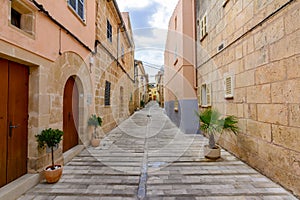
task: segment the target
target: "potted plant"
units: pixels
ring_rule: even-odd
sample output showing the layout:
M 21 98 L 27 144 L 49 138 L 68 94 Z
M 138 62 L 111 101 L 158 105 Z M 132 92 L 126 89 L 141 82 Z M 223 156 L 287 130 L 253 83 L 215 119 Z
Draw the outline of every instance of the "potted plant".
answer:
M 200 130 L 204 131 L 207 134 L 209 138 L 209 144 L 204 146 L 204 155 L 206 158 L 215 159 L 220 158 L 220 148 L 216 143 L 215 137 L 217 134 L 221 134 L 225 131 L 232 131 L 236 135 L 239 130 L 239 129 L 237 125 L 238 121 L 236 117 L 235 116 L 231 116 L 221 117 L 221 114 L 216 110 L 210 109 L 210 108 L 205 110 L 205 111 L 198 115 L 200 122 Z
M 94 113 L 88 120 L 88 126 L 93 126 L 94 128 L 93 136 L 92 137 L 91 144 L 94 148 L 95 147 L 99 146 L 100 142 L 100 140 L 97 134 L 97 127 L 102 125 L 102 121 L 101 117 L 97 116 Z
M 46 146 L 50 148 L 51 149 L 51 153 L 52 165 L 45 168 L 44 171 L 45 178 L 48 183 L 56 183 L 60 178 L 62 174 L 63 167 L 60 165 L 55 165 L 54 162 L 54 148 L 57 147 L 61 140 L 62 139 L 63 131 L 56 129 L 48 128 L 50 129 L 44 129 L 41 133 L 41 134 L 34 136 L 37 138 L 38 146 L 39 148 L 43 148 Z

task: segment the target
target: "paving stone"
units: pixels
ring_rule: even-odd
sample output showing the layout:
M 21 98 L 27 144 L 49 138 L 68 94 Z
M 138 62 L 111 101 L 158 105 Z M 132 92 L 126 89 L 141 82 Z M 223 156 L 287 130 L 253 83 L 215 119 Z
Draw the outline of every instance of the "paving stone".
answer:
M 222 149 L 222 158 L 214 162 L 204 158 L 202 147 L 207 143 L 207 139 L 200 135 L 185 135 L 170 121 L 156 103 L 150 102 L 144 109 L 137 112 L 118 127 L 110 132 L 101 142 L 98 148 L 88 147 L 84 150 L 65 166 L 62 178 L 58 183 L 50 185 L 42 182 L 19 198 L 19 200 L 43 199 L 56 200 L 115 200 L 138 199 L 138 192 L 144 195 L 141 199 L 168 200 L 263 200 L 274 200 L 279 199 L 293 200 L 297 199 L 281 187 L 242 162 L 226 151 Z M 139 183 L 142 179 L 144 184 Z

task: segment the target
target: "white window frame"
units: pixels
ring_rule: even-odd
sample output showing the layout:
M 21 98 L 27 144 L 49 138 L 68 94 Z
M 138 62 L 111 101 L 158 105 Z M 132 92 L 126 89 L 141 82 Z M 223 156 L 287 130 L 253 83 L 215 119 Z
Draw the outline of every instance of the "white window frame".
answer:
M 204 84 L 200 84 L 202 85 L 198 87 L 198 101 L 200 106 L 203 107 L 210 107 L 212 103 L 212 84 L 210 83 L 202 83 Z
M 224 77 L 224 95 L 225 99 L 230 99 L 234 98 L 234 75 L 230 74 L 225 74 Z
M 85 21 L 85 1 L 83 0 L 75 0 L 75 4 L 76 3 L 75 7 L 72 6 L 71 1 L 72 0 L 68 0 L 68 5 L 76 14 L 82 21 Z M 82 17 L 79 13 L 79 4 L 82 4 L 83 9 L 82 12 Z
M 201 41 L 205 38 L 208 33 L 207 32 L 207 14 L 203 14 L 205 15 L 201 18 L 200 23 L 200 41 Z

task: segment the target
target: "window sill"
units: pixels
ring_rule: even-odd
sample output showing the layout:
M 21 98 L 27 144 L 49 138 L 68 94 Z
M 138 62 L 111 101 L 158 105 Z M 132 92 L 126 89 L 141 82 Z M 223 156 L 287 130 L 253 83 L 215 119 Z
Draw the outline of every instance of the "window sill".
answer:
M 234 99 L 234 96 L 232 95 L 228 96 L 230 95 L 223 97 L 228 100 L 233 99 Z
M 200 107 L 204 108 L 208 108 L 212 106 L 210 105 L 200 105 Z
M 11 23 L 9 20 L 8 26 L 18 32 L 27 36 L 28 37 L 29 37 L 34 40 L 35 40 L 35 34 L 31 34 L 23 30 L 22 29 L 15 26 L 11 24 Z
M 178 62 L 178 59 L 177 57 L 174 63 L 174 65 L 175 67 Z
M 200 43 L 201 42 L 207 37 L 208 33 L 207 33 L 200 39 Z

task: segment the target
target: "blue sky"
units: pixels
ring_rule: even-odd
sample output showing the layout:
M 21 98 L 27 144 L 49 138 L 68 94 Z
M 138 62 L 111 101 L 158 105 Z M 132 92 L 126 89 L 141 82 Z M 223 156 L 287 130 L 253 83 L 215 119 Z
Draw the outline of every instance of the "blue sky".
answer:
M 164 62 L 163 56 L 164 52 L 164 48 L 167 32 L 168 24 L 169 20 L 178 1 L 179 0 L 117 0 L 118 5 L 121 12 L 129 12 L 130 14 L 131 21 L 134 37 L 135 46 L 136 46 L 135 58 L 144 62 L 146 72 L 150 75 L 150 82 L 154 82 L 154 76 L 158 70 L 148 67 L 147 68 L 147 63 L 152 63 L 154 67 L 163 66 Z

